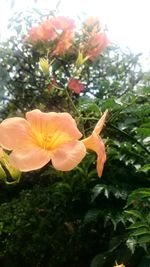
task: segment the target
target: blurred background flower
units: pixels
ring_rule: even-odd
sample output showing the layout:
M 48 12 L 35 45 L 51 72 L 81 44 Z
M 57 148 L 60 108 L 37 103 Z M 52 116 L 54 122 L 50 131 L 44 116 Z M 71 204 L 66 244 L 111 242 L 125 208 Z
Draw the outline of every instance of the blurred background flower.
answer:
M 7 28 L 8 21 L 14 12 L 19 12 L 32 9 L 33 8 L 39 10 L 55 10 L 57 9 L 60 15 L 67 16 L 74 18 L 80 15 L 80 16 L 91 15 L 99 18 L 108 29 L 108 35 L 111 41 L 117 44 L 123 48 L 129 47 L 130 50 L 135 53 L 143 53 L 143 57 L 141 57 L 141 61 L 144 69 L 150 68 L 149 54 L 150 48 L 150 39 L 148 34 L 150 21 L 149 12 L 150 3 L 149 0 L 138 1 L 134 0 L 121 0 L 123 1 L 115 0 L 112 1 L 106 0 L 81 1 L 79 0 L 74 1 L 64 0 L 53 1 L 47 0 L 28 0 L 24 1 L 16 0 L 0 0 L 0 39 L 3 39 L 10 35 L 10 33 Z

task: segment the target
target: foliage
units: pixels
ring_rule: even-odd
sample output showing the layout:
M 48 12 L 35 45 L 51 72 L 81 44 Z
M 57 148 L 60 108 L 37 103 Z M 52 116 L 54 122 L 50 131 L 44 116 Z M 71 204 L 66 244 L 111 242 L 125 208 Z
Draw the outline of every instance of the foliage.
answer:
M 30 109 L 37 108 L 44 110 L 69 111 L 76 117 L 79 127 L 84 130 L 86 136 L 90 133 L 104 110 L 109 108 L 109 115 L 103 132 L 107 153 L 107 159 L 102 178 L 98 179 L 95 169 L 95 155 L 90 155 L 73 171 L 66 173 L 56 172 L 47 165 L 43 170 L 23 175 L 20 184 L 10 188 L 1 184 L 0 205 L 0 240 L 1 244 L 0 255 L 1 266 L 8 267 L 13 261 L 14 267 L 24 266 L 57 267 L 73 267 L 80 266 L 103 267 L 115 265 L 115 261 L 119 263 L 123 262 L 126 267 L 148 267 L 150 260 L 148 256 L 150 249 L 150 179 L 149 175 L 150 149 L 150 123 L 149 119 L 150 111 L 150 86 L 149 73 L 144 73 L 139 64 L 139 55 L 134 55 L 129 51 L 121 51 L 117 46 L 112 46 L 92 64 L 87 61 L 82 72 L 82 81 L 86 86 L 84 91 L 79 95 L 74 94 L 73 92 L 54 88 L 49 92 L 47 88 L 49 81 L 45 77 L 38 64 L 41 54 L 30 45 L 25 45 L 21 41 L 19 28 L 17 37 L 12 37 L 1 45 L 1 70 L 0 74 L 1 110 L 1 117 L 19 115 Z M 66 82 L 69 76 L 66 62 L 62 62 L 58 59 L 53 66 L 53 71 L 58 73 L 59 86 L 63 85 L 66 89 Z M 28 29 L 32 22 L 32 18 L 28 16 L 26 26 Z M 37 21 L 42 21 L 41 13 Z

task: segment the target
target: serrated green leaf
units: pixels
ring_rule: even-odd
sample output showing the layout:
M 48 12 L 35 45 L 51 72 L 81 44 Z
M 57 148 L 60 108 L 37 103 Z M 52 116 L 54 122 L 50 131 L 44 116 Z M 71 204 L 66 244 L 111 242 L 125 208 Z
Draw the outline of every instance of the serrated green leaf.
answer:
M 136 210 L 128 210 L 130 211 L 126 211 L 124 212 L 135 217 L 136 218 L 142 219 L 142 214 Z
M 127 205 L 133 204 L 135 201 L 141 199 L 150 197 L 150 188 L 139 188 L 141 189 L 134 190 L 129 196 L 127 201 Z
M 139 228 L 132 232 L 133 237 L 134 236 L 138 236 L 146 234 L 149 234 L 150 236 L 150 230 L 148 230 L 148 229 L 144 227 L 145 228 L 140 227 L 142 228 Z
M 138 223 L 134 223 L 127 228 L 128 229 L 134 229 L 143 227 L 147 227 L 147 225 L 145 223 L 137 222 Z

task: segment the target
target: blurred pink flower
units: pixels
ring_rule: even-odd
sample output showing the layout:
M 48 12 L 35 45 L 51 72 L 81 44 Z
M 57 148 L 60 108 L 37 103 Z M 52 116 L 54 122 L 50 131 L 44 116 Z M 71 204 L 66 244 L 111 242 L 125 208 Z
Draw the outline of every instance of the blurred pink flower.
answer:
M 27 37 L 24 39 L 27 41 L 35 42 L 40 41 L 52 41 L 61 36 L 62 33 L 66 31 L 71 31 L 74 29 L 75 25 L 73 20 L 68 18 L 62 17 L 58 17 L 54 18 L 48 19 L 46 21 L 42 22 L 39 26 L 31 28 L 29 32 Z
M 56 44 L 56 46 L 51 55 L 63 55 L 71 46 L 73 42 L 74 33 L 72 31 L 68 30 L 65 31 L 60 35 Z
M 74 20 L 67 17 L 59 16 L 60 17 L 53 18 L 51 19 L 52 23 L 56 30 L 60 30 L 64 31 L 69 30 L 73 30 L 75 28 L 75 24 Z
M 102 30 L 102 26 L 98 18 L 93 17 L 89 17 L 84 21 L 83 25 L 83 29 L 82 27 L 83 34 L 92 36 L 101 31 Z
M 46 21 L 39 25 L 39 26 L 31 28 L 28 34 L 28 35 L 25 40 L 28 41 L 34 42 L 41 41 L 47 41 L 54 40 L 57 36 L 57 34 L 51 22 L 51 20 L 46 20 Z
M 110 42 L 105 32 L 101 32 L 91 36 L 87 41 L 87 44 L 86 42 L 84 46 L 83 44 L 82 51 L 83 49 L 83 54 L 89 58 L 89 59 L 93 61 L 94 60 L 103 52 Z

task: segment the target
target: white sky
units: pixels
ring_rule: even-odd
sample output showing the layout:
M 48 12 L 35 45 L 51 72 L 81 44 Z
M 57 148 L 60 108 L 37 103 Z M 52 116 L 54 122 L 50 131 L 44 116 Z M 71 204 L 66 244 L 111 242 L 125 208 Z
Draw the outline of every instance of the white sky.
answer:
M 128 46 L 131 50 L 136 53 L 141 52 L 146 53 L 150 55 L 150 0 L 62 0 L 59 8 L 61 15 L 66 15 L 72 17 L 77 15 L 81 15 L 83 12 L 93 16 L 99 17 L 102 20 L 103 24 L 106 24 L 109 32 L 108 35 L 110 40 L 124 47 Z M 14 0 L 0 0 L 0 30 L 1 36 L 5 35 L 7 22 L 12 12 L 17 10 L 19 11 L 27 9 L 32 7 L 52 9 L 57 5 L 58 0 L 15 0 L 14 6 L 10 8 L 11 4 Z

